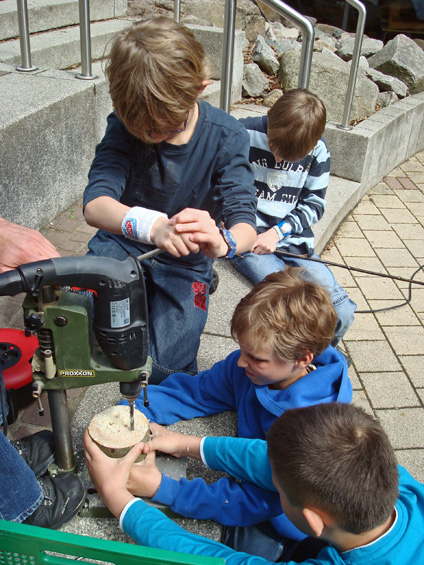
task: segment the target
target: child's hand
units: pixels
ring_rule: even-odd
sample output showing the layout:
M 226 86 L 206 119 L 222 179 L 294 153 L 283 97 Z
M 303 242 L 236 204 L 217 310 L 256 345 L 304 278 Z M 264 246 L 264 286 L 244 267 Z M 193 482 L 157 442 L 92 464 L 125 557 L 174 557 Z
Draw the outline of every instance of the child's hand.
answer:
M 155 423 L 151 423 L 150 428 L 152 435 L 152 440 L 144 444 L 143 453 L 149 453 L 154 450 L 169 454 L 175 457 L 188 456 L 193 458 L 200 459 L 200 444 L 201 438 L 171 431 Z
M 159 217 L 153 225 L 150 233 L 150 237 L 155 246 L 177 257 L 186 256 L 192 253 L 198 253 L 200 249 L 198 243 L 191 241 L 190 234 L 182 233 L 177 233 L 175 227 L 175 223 L 164 217 Z
M 172 217 L 170 221 L 175 227 L 175 231 L 183 237 L 183 235 L 188 236 L 191 242 L 199 245 L 200 248 L 207 257 L 211 258 L 224 257 L 228 249 L 227 245 L 223 239 L 215 222 L 207 211 L 187 208 Z
M 270 254 L 275 252 L 279 237 L 275 229 L 272 228 L 257 236 L 257 239 L 252 247 L 251 251 L 256 254 Z
M 156 493 L 160 486 L 162 479 L 162 475 L 155 463 L 155 452 L 151 450 L 143 461 L 132 466 L 129 477 L 128 484 L 128 490 L 135 496 L 152 498 Z
M 110 458 L 101 451 L 86 431 L 84 435 L 84 451 L 88 470 L 92 479 L 93 483 L 102 499 L 111 512 L 118 518 L 126 504 L 135 497 L 128 491 L 127 485 L 131 468 L 141 452 L 143 444 L 136 445 L 124 458 L 118 459 Z

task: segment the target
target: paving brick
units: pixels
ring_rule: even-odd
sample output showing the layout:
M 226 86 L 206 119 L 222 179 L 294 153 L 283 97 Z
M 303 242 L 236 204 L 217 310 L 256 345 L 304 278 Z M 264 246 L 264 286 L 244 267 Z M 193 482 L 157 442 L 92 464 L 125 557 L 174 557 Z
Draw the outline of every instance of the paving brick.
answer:
M 416 185 L 420 183 L 420 184 L 424 183 L 424 172 L 410 172 L 409 171 L 408 176 L 412 182 Z
M 367 394 L 374 409 L 414 407 L 421 406 L 421 402 L 404 372 L 399 371 L 391 373 L 386 372 L 382 373 L 360 373 L 360 378 L 363 384 Z
M 392 230 L 390 223 L 382 215 L 378 214 L 355 214 L 354 218 L 362 230 Z
M 352 220 L 351 222 L 347 222 L 342 224 L 336 233 L 334 238 L 343 237 L 358 238 L 362 238 L 363 234 L 357 222 Z
M 345 336 L 345 339 L 357 341 L 368 340 L 381 341 L 385 339 L 385 335 L 379 326 L 375 318 L 372 314 L 367 314 L 355 313 L 354 321 Z M 353 299 L 352 295 L 349 296 Z
M 424 196 L 422 192 L 414 186 L 414 190 L 396 190 L 395 192 L 398 197 L 402 202 L 407 203 L 419 202 L 424 202 Z M 413 212 L 413 209 L 410 210 Z
M 396 450 L 395 452 L 397 459 L 398 463 L 404 467 L 420 482 L 424 483 L 424 450 L 414 449 L 406 449 L 402 450 Z
M 387 278 L 377 277 L 361 277 L 357 279 L 357 283 L 361 290 L 367 300 L 377 300 L 382 298 L 395 300 L 401 300 L 403 297 L 401 292 L 393 281 Z
M 407 209 L 392 209 L 386 208 L 381 210 L 381 212 L 384 216 L 388 223 L 392 224 L 395 223 L 400 223 L 398 224 L 404 223 L 409 224 L 418 223 L 413 214 Z
M 406 205 L 407 207 L 410 211 L 415 217 L 416 218 L 422 218 L 424 215 L 424 203 L 422 202 L 407 202 Z
M 415 313 L 409 305 L 406 305 L 399 308 L 374 313 L 380 325 L 384 327 L 389 326 L 421 326 L 421 322 Z M 374 310 L 377 310 L 394 306 L 403 302 L 401 301 L 377 300 L 369 300 L 370 307 Z
M 406 174 L 402 169 L 401 167 L 397 167 L 393 171 L 389 172 L 391 173 L 384 178 L 393 177 L 402 177 L 406 176 Z M 385 179 L 382 180 L 385 181 Z
M 371 271 L 374 273 L 385 273 L 387 272 L 384 266 L 378 257 L 349 257 L 345 260 L 350 267 L 361 269 L 367 271 Z M 369 273 L 362 273 L 359 271 L 352 270 L 352 276 L 356 278 L 364 276 L 369 276 Z
M 402 364 L 404 370 L 412 382 L 415 387 L 420 388 L 424 387 L 424 355 L 400 355 L 399 360 Z
M 416 314 L 424 313 L 424 287 L 414 287 L 412 291 L 410 305 Z M 409 294 L 407 289 L 401 289 L 406 299 Z M 422 316 L 418 317 L 422 320 Z
M 61 215 L 53 221 L 53 228 L 72 233 L 79 228 L 81 224 L 80 220 L 71 218 Z
M 360 382 L 356 372 L 353 366 L 351 365 L 348 369 L 348 375 L 352 385 L 353 390 L 363 390 L 362 383 Z
M 412 255 L 407 249 L 376 249 L 376 253 L 382 262 L 387 268 L 392 267 L 404 267 L 419 266 L 417 262 Z
M 371 257 L 376 256 L 372 248 L 369 243 L 365 240 L 354 239 L 344 238 L 340 238 L 336 240 L 336 244 L 340 252 L 345 258 L 354 257 Z
M 364 229 L 364 234 L 372 247 L 375 248 L 404 248 L 402 241 L 394 231 L 378 231 L 374 230 L 370 231 L 365 231 Z
M 395 449 L 400 448 L 424 448 L 424 410 L 421 408 L 406 408 L 404 409 L 380 410 L 376 411 L 378 417 L 387 433 L 392 444 Z
M 357 305 L 357 309 L 360 310 L 365 310 L 369 309 L 368 304 L 359 288 L 355 287 L 356 288 L 350 288 L 348 294 L 349 294 L 349 298 L 354 301 Z
M 402 186 L 397 177 L 388 176 L 383 179 L 383 180 L 389 187 L 393 189 L 397 189 L 402 188 Z
M 375 186 L 368 191 L 368 195 L 370 196 L 376 194 L 382 194 L 393 195 L 394 193 L 392 189 L 384 182 L 380 182 Z
M 384 208 L 390 208 L 401 209 L 405 207 L 401 199 L 394 195 L 372 195 L 371 200 L 379 209 Z
M 421 263 L 423 262 L 422 260 L 424 257 L 424 247 L 423 242 L 424 241 L 415 239 L 413 240 L 404 239 L 404 243 L 405 245 L 414 257 Z
M 352 212 L 352 214 L 354 217 L 359 214 L 360 215 L 364 214 L 365 215 L 369 214 L 373 215 L 377 215 L 379 212 L 378 208 L 375 205 L 369 198 L 364 197 L 364 199 L 356 206 Z
M 415 325 L 408 327 L 396 327 L 388 326 L 383 329 L 389 342 L 397 355 L 418 355 L 424 351 L 424 327 Z M 405 339 L 405 335 L 409 335 L 409 339 Z
M 402 185 L 405 189 L 412 189 L 416 188 L 414 182 L 409 178 L 399 178 L 399 180 Z
M 354 389 L 353 394 L 352 404 L 361 408 L 370 415 L 375 416 L 368 398 L 363 390 L 359 391 Z
M 354 367 L 359 374 L 363 372 L 389 372 L 401 370 L 400 364 L 389 345 L 386 341 L 351 341 L 347 333 L 344 339 L 348 352 L 353 360 Z
M 395 223 L 391 225 L 393 229 L 398 235 L 402 240 L 405 239 L 414 240 L 412 239 L 420 240 L 424 240 L 424 229 L 421 225 L 416 223 L 410 224 L 399 224 Z

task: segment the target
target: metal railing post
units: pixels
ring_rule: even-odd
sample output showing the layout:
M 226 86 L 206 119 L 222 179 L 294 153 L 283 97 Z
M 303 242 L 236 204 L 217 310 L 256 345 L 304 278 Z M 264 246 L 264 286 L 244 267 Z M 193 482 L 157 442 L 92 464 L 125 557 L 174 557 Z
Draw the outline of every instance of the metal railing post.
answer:
M 220 108 L 224 110 L 228 113 L 230 108 L 232 76 L 233 65 L 234 45 L 235 24 L 236 12 L 236 0 L 226 0 L 225 3 L 224 28 L 222 62 L 221 81 L 220 100 Z
M 299 88 L 308 88 L 311 68 L 314 38 L 314 29 L 310 21 L 295 10 L 280 0 L 262 0 L 262 2 L 278 13 L 289 20 L 302 30 L 302 45 L 298 84 Z M 225 5 L 224 34 L 224 42 L 222 63 L 221 86 L 220 107 L 227 112 L 229 111 L 234 47 L 235 18 L 236 14 L 236 0 L 226 0 Z
M 351 110 L 358 71 L 362 42 L 366 17 L 366 8 L 359 0 L 346 0 L 346 2 L 356 9 L 358 10 L 358 18 L 354 46 L 347 92 L 341 125 L 336 126 L 340 129 L 348 130 L 353 127 L 349 125 L 349 121 Z
M 39 69 L 31 64 L 31 57 L 29 35 L 28 17 L 27 0 L 17 0 L 17 5 L 18 19 L 20 43 L 22 65 L 16 68 L 17 70 L 23 72 L 31 72 Z
M 90 13 L 89 0 L 79 0 L 80 33 L 81 57 L 81 73 L 76 75 L 76 78 L 86 80 L 91 80 L 97 78 L 97 76 L 92 74 L 91 51 L 90 22 Z
M 181 1 L 182 0 L 174 0 L 174 21 L 178 23 L 179 22 L 180 22 Z

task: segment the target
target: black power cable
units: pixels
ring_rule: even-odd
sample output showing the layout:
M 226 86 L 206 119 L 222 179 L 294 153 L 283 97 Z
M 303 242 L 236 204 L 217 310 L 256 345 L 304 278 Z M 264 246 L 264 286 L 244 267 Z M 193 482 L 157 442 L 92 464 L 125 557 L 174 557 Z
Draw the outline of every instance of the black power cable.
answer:
M 408 284 L 408 298 L 400 304 L 379 309 L 359 310 L 355 312 L 356 314 L 363 313 L 376 313 L 396 309 L 404 306 L 410 303 L 412 296 L 412 284 L 416 284 L 424 286 L 424 282 L 414 280 L 414 277 L 424 268 L 423 264 L 412 274 L 411 278 L 407 278 L 373 271 L 357 267 L 353 267 L 327 260 L 324 260 L 309 256 L 306 254 L 296 254 L 284 251 L 276 250 L 275 253 L 281 255 L 294 258 L 312 261 L 345 269 L 350 271 L 354 271 L 390 279 L 409 283 Z

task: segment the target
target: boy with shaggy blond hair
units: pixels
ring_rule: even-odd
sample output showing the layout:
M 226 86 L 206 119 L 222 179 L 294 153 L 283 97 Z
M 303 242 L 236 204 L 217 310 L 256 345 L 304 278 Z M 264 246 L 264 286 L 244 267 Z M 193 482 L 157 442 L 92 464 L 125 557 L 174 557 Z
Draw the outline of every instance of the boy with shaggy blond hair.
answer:
M 327 291 L 319 285 L 304 278 L 302 270 L 289 267 L 284 271 L 271 274 L 253 288 L 236 306 L 231 323 L 231 334 L 239 345 L 239 349 L 194 378 L 186 374 L 171 375 L 159 385 L 149 388 L 149 407 L 145 408 L 141 396 L 136 402 L 136 406 L 149 420 L 163 425 L 227 411 L 236 411 L 238 418 L 238 433 L 240 437 L 266 439 L 271 423 L 287 409 L 311 404 L 334 401 L 351 402 L 352 388 L 347 373 L 347 365 L 342 355 L 330 346 L 337 318 Z M 277 560 L 282 548 L 277 538 L 282 535 L 295 539 L 305 537 L 281 513 L 281 509 L 275 497 L 253 485 L 224 479 L 210 486 L 200 479 L 191 482 L 184 479 L 177 481 L 165 476 L 153 487 L 141 476 L 142 470 L 135 466 L 131 474 L 132 491 L 141 496 L 152 496 L 154 501 L 168 505 L 175 512 L 191 518 L 212 519 L 227 526 L 226 543 L 235 548 Z
M 208 66 L 203 47 L 188 28 L 166 17 L 148 18 L 117 34 L 112 46 L 106 70 L 114 111 L 108 118 L 106 134 L 96 150 L 84 196 L 84 213 L 87 223 L 100 229 L 89 243 L 89 254 L 112 257 L 122 261 L 130 254 L 141 255 L 158 247 L 163 253 L 142 261 L 148 289 L 149 319 L 149 352 L 153 361 L 152 383 L 157 383 L 173 372 L 182 371 L 192 374 L 197 372 L 196 356 L 207 316 L 213 259 L 248 250 L 255 239 L 255 201 L 252 170 L 248 160 L 249 143 L 246 131 L 234 118 L 198 98 L 209 81 Z M 129 305 L 122 304 L 117 320 L 123 327 L 129 324 Z
M 349 565 L 415 565 L 424 561 L 422 534 L 424 527 L 424 485 L 416 480 L 402 467 L 397 465 L 394 451 L 380 423 L 357 406 L 340 403 L 330 403 L 288 410 L 273 423 L 266 441 L 224 437 L 194 437 L 156 428 L 154 439 L 150 443 L 137 445 L 120 464 L 106 457 L 86 434 L 85 443 L 87 460 L 91 475 L 105 502 L 121 522 L 123 529 L 142 545 L 222 558 L 231 565 L 267 565 L 269 561 L 243 553 L 237 553 L 214 541 L 188 533 L 129 492 L 127 483 L 132 464 L 141 451 L 148 454 L 142 467 L 147 478 L 155 469 L 153 449 L 178 456 L 187 455 L 203 461 L 210 468 L 226 472 L 242 481 L 250 481 L 274 494 L 280 501 L 282 509 L 298 527 L 311 537 L 285 552 L 279 562 L 318 565 L 342 564 Z M 313 547 L 314 540 L 322 543 Z
M 266 116 L 240 119 L 250 134 L 250 161 L 254 169 L 256 193 L 258 199 L 257 214 L 257 238 L 249 252 L 234 257 L 231 262 L 235 268 L 255 283 L 261 280 L 270 273 L 282 270 L 288 265 L 304 268 L 309 279 L 321 284 L 327 288 L 338 316 L 338 320 L 332 345 L 336 346 L 353 322 L 356 304 L 349 299 L 347 293 L 337 282 L 329 268 L 321 263 L 300 258 L 285 256 L 282 252 L 301 254 L 320 259 L 314 252 L 314 236 L 311 228 L 323 215 L 326 203 L 325 196 L 330 174 L 330 154 L 323 135 L 326 122 L 326 109 L 319 97 L 304 89 L 294 89 L 287 92 L 277 100 Z

